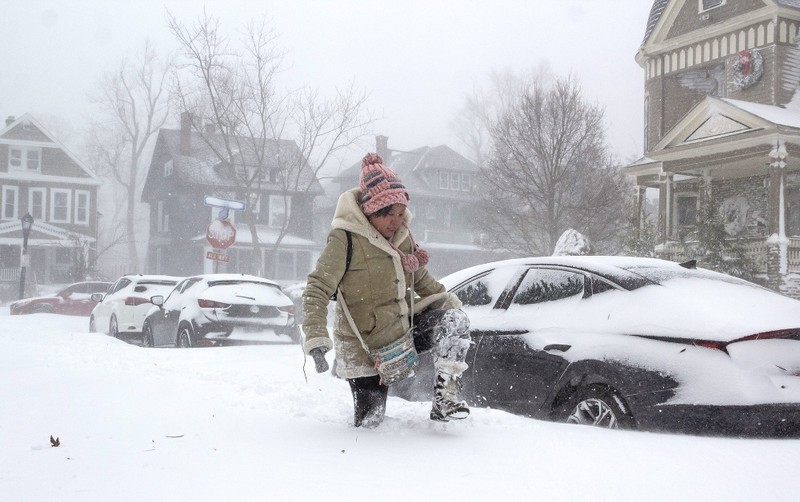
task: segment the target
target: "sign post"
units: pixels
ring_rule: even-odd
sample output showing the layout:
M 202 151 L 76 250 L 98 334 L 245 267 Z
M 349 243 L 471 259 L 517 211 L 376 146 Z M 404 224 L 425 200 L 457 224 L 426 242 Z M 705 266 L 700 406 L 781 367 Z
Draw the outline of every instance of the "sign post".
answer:
M 242 211 L 245 209 L 245 203 L 242 201 L 223 199 L 211 196 L 206 196 L 204 201 L 206 205 L 220 208 L 219 217 L 211 222 L 207 227 L 206 238 L 214 250 L 206 252 L 206 259 L 214 261 L 214 273 L 218 272 L 220 262 L 225 263 L 230 262 L 230 256 L 222 252 L 233 244 L 236 239 L 236 229 L 232 223 L 227 220 L 229 210 Z

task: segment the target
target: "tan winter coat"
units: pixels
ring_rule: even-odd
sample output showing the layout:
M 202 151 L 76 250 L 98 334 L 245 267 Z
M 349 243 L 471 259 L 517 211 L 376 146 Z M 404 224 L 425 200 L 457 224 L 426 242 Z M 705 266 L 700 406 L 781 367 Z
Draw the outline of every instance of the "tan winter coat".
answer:
M 340 195 L 326 246 L 316 264 L 316 269 L 309 274 L 303 298 L 304 331 L 306 336 L 304 347 L 306 353 L 317 347 L 334 348 L 336 355 L 336 375 L 344 379 L 377 375 L 372 361 L 349 325 L 339 301 L 336 305 L 332 343 L 327 328 L 327 310 L 330 298 L 338 286 L 363 339 L 370 349 L 381 347 L 400 338 L 410 327 L 410 293 L 408 289 L 413 274 L 403 272 L 399 255 L 390 244 L 369 222 L 359 207 L 360 189 L 353 189 Z M 414 291 L 419 297 L 414 302 L 414 312 L 418 313 L 426 308 L 459 308 L 460 302 L 455 295 L 448 294 L 443 286 L 430 275 L 424 267 L 413 273 Z M 412 243 L 406 228 L 401 228 L 391 240 L 404 253 L 411 253 Z M 345 274 L 347 241 L 345 231 L 350 231 L 352 236 L 352 252 L 350 266 Z M 406 209 L 406 222 L 410 223 L 411 213 Z

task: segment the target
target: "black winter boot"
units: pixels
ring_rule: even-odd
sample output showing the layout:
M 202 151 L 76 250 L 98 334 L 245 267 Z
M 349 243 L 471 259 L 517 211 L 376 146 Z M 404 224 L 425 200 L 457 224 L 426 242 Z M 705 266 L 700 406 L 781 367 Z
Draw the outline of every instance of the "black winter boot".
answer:
M 352 379 L 348 379 L 352 392 L 354 403 L 354 427 L 376 428 L 383 420 L 385 415 L 386 403 L 388 392 L 388 387 L 380 384 L 380 376 L 366 377 Z
M 467 367 L 466 363 L 454 361 L 441 360 L 435 364 L 437 372 L 434 388 L 434 394 L 430 418 L 432 420 L 447 422 L 451 419 L 464 419 L 468 417 L 470 411 L 465 401 L 459 400 L 457 396 L 460 385 L 460 376 Z

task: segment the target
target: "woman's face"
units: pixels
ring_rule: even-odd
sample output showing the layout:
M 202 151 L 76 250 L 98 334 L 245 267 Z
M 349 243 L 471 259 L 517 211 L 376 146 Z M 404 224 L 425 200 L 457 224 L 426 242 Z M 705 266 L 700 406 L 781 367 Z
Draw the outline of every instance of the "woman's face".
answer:
M 397 203 L 392 205 L 388 213 L 382 216 L 374 214 L 369 217 L 369 221 L 382 236 L 389 239 L 401 228 L 404 222 L 403 214 L 405 213 L 406 205 Z

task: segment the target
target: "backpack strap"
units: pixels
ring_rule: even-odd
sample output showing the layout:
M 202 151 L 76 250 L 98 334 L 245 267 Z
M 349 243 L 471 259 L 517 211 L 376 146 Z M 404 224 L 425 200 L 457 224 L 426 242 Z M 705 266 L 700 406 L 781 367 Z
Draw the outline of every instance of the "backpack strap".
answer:
M 353 247 L 352 236 L 351 232 L 347 230 L 344 230 L 347 239 L 346 258 L 346 265 L 345 270 L 343 275 L 346 274 L 349 269 L 351 263 Z M 337 287 L 331 297 L 331 301 L 336 301 L 338 296 L 339 288 L 337 283 Z

